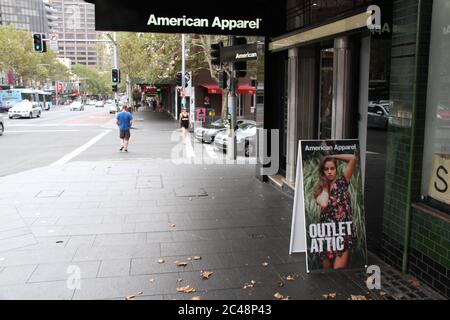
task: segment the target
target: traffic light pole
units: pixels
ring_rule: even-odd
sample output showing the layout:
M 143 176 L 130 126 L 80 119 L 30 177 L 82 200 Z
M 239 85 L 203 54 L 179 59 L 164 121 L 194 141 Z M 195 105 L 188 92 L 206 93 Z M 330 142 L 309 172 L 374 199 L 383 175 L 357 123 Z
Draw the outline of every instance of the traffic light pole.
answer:
M 235 132 L 237 128 L 237 118 L 236 107 L 237 103 L 236 88 L 236 72 L 233 63 L 230 63 L 230 88 L 228 98 L 228 112 L 231 116 L 231 128 L 230 132 L 231 136 L 229 140 L 231 142 L 228 147 L 228 154 L 230 160 L 237 160 L 237 145 L 236 136 Z M 235 42 L 235 36 L 229 36 L 229 45 L 233 46 Z
M 118 60 L 117 43 L 117 36 L 116 32 L 113 32 L 113 64 L 115 69 L 118 69 Z M 114 98 L 116 106 L 117 106 L 118 102 L 118 91 L 114 92 Z M 118 82 L 117 85 L 119 85 Z
M 185 87 L 185 45 L 185 34 L 182 34 L 182 68 L 181 72 L 182 88 L 182 106 L 183 108 L 186 107 Z

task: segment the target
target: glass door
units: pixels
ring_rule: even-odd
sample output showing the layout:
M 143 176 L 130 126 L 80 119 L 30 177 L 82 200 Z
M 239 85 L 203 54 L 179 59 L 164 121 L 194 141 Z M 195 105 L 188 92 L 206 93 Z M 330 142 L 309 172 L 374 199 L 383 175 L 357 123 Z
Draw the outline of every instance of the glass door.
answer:
M 319 129 L 318 138 L 324 140 L 332 138 L 332 126 L 333 110 L 332 106 L 333 98 L 333 72 L 334 48 L 325 48 L 320 51 L 320 82 L 319 105 Z

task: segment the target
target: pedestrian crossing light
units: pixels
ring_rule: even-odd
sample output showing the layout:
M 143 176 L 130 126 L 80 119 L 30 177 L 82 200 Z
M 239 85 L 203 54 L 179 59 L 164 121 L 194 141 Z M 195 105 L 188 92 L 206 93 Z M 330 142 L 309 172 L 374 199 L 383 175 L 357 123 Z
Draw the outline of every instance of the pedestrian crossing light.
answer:
M 33 36 L 33 43 L 34 51 L 39 52 L 43 52 L 44 48 L 43 34 L 41 33 L 34 33 Z
M 118 92 L 118 86 L 119 85 L 116 84 L 112 85 L 112 92 Z
M 120 83 L 120 73 L 119 69 L 112 69 L 112 83 L 116 84 Z
M 221 64 L 221 48 L 223 47 L 223 43 L 221 40 L 220 42 L 211 44 L 211 48 L 210 52 L 211 58 L 211 63 L 214 65 L 220 66 Z

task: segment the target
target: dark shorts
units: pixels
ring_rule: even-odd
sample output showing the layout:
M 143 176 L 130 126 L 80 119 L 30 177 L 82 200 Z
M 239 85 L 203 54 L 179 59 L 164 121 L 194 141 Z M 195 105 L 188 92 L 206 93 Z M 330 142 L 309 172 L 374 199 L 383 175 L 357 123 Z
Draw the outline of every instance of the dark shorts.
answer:
M 120 130 L 120 139 L 122 139 L 128 141 L 130 138 L 130 130 Z

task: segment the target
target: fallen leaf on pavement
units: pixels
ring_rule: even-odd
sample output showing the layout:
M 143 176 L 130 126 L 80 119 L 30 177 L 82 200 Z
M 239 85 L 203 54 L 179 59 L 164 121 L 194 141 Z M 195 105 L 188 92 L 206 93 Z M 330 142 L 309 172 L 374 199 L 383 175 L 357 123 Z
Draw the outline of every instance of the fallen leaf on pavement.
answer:
M 176 289 L 177 291 L 178 292 L 189 293 L 197 291 L 193 288 L 192 289 L 189 285 L 185 287 L 180 287 Z
M 266 267 L 270 264 L 267 262 L 263 262 L 262 265 L 264 267 Z
M 156 261 L 161 264 L 166 262 L 165 261 L 164 259 L 160 259 Z
M 183 279 L 182 278 L 178 278 L 177 281 L 179 283 L 183 281 Z
M 336 293 L 331 293 L 329 294 L 325 294 L 321 296 L 325 299 L 335 299 L 336 297 Z
M 289 296 L 285 296 L 278 292 L 277 291 L 274 295 L 275 298 L 279 300 L 289 300 L 290 297 Z
M 187 262 L 183 262 L 177 261 L 175 262 L 176 266 L 181 267 L 186 267 L 187 266 Z
M 138 292 L 137 295 L 143 295 L 143 294 L 142 290 L 141 292 Z
M 130 295 L 126 297 L 126 300 L 135 300 L 135 295 Z
M 155 280 L 153 278 L 148 280 L 150 281 L 148 282 L 153 283 Z
M 286 278 L 286 280 L 291 281 L 295 281 L 299 279 L 299 276 L 295 274 L 290 274 L 292 275 L 288 275 Z
M 251 282 L 247 283 L 245 283 L 243 289 L 253 288 L 256 282 L 253 280 Z
M 201 296 L 195 296 L 190 299 L 192 300 L 201 300 L 200 297 Z
M 213 273 L 214 272 L 202 271 L 200 273 L 203 279 L 207 279 L 205 280 L 209 279 L 209 278 Z
M 282 281 L 280 281 L 277 283 L 278 287 L 282 288 L 280 287 L 284 287 L 284 282 Z
M 174 224 L 170 224 L 171 225 L 169 226 L 173 228 L 177 226 Z
M 382 291 L 379 293 L 380 297 L 385 297 L 386 295 L 386 293 Z
M 193 260 L 200 260 L 203 258 L 200 256 L 195 256 L 194 255 Z
M 351 295 L 351 300 L 366 300 L 368 299 L 364 296 L 360 295 Z
M 409 281 L 412 287 L 417 288 L 418 288 L 422 285 L 421 284 L 418 279 L 414 278 L 410 279 Z

